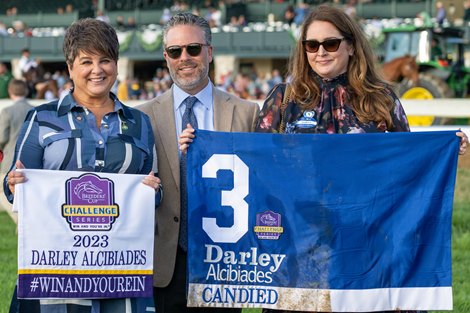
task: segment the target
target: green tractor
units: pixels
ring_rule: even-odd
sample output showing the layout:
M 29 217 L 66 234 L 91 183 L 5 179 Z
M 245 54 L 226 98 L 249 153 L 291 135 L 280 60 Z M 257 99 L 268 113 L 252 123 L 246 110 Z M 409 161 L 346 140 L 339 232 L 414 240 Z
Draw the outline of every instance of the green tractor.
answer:
M 397 82 L 397 92 L 401 98 L 408 99 L 460 98 L 470 97 L 470 68 L 465 67 L 465 49 L 470 47 L 469 41 L 464 38 L 465 33 L 462 29 L 452 28 L 440 28 L 404 26 L 382 30 L 385 37 L 383 44 L 383 61 L 388 62 L 407 55 L 414 56 L 418 67 L 419 76 L 416 82 L 401 76 Z M 410 117 L 410 124 L 417 126 L 425 126 L 448 123 L 445 119 L 430 117 Z

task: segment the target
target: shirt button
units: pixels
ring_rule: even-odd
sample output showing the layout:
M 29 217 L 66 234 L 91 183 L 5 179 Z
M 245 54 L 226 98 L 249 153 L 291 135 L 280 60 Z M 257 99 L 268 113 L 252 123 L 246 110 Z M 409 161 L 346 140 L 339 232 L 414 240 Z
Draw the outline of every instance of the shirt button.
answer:
M 103 143 L 102 139 L 101 141 L 100 139 L 98 142 L 99 145 L 102 145 Z
M 104 124 L 103 127 L 107 129 L 108 129 L 109 125 L 108 127 L 108 124 Z
M 82 119 L 82 116 L 80 115 L 79 115 L 75 118 L 79 121 L 83 120 Z
M 178 222 L 179 221 L 178 217 L 175 216 L 174 219 L 175 222 Z

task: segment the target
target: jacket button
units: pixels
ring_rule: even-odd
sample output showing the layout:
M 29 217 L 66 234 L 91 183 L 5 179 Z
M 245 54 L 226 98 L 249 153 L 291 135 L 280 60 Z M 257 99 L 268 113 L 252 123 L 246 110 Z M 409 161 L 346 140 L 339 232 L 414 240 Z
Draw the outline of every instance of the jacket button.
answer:
M 174 219 L 175 222 L 178 222 L 179 221 L 178 217 L 175 216 Z

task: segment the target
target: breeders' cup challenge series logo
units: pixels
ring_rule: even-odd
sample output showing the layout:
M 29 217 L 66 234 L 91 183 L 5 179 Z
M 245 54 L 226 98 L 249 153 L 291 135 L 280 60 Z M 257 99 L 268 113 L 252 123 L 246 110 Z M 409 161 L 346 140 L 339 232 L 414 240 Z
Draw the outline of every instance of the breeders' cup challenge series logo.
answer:
M 283 232 L 282 222 L 282 218 L 281 214 L 268 210 L 268 211 L 263 212 L 256 215 L 256 226 L 254 227 L 254 231 L 259 239 L 276 240 L 280 237 Z
M 71 178 L 66 181 L 66 203 L 62 205 L 62 216 L 66 219 L 72 230 L 98 230 L 109 231 L 119 214 L 119 206 L 114 201 L 114 183 L 110 180 L 106 178 L 101 178 L 94 174 L 88 173 L 76 178 Z

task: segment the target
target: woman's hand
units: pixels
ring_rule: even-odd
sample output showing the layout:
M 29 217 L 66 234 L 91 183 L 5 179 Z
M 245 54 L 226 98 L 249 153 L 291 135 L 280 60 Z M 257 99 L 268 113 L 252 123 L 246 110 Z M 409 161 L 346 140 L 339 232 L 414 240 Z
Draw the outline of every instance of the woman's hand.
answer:
M 182 154 L 182 155 L 186 154 L 190 144 L 193 140 L 195 138 L 194 131 L 195 131 L 193 127 L 188 123 L 187 126 L 180 135 L 178 142 L 179 144 L 179 148 Z
M 15 190 L 15 185 L 18 184 L 26 182 L 27 180 L 24 174 L 24 173 L 14 170 L 13 170 L 8 173 L 7 178 L 7 182 L 9 189 L 12 194 L 14 194 Z M 17 160 L 15 166 L 16 164 L 16 169 L 23 169 L 25 168 L 21 161 Z
M 457 136 L 461 138 L 460 141 L 459 155 L 464 155 L 469 144 L 469 140 L 466 134 L 460 130 L 456 133 Z
M 155 190 L 155 192 L 158 192 L 162 186 L 160 178 L 155 176 L 153 171 L 152 171 L 144 178 L 143 183 L 148 186 L 149 186 Z

